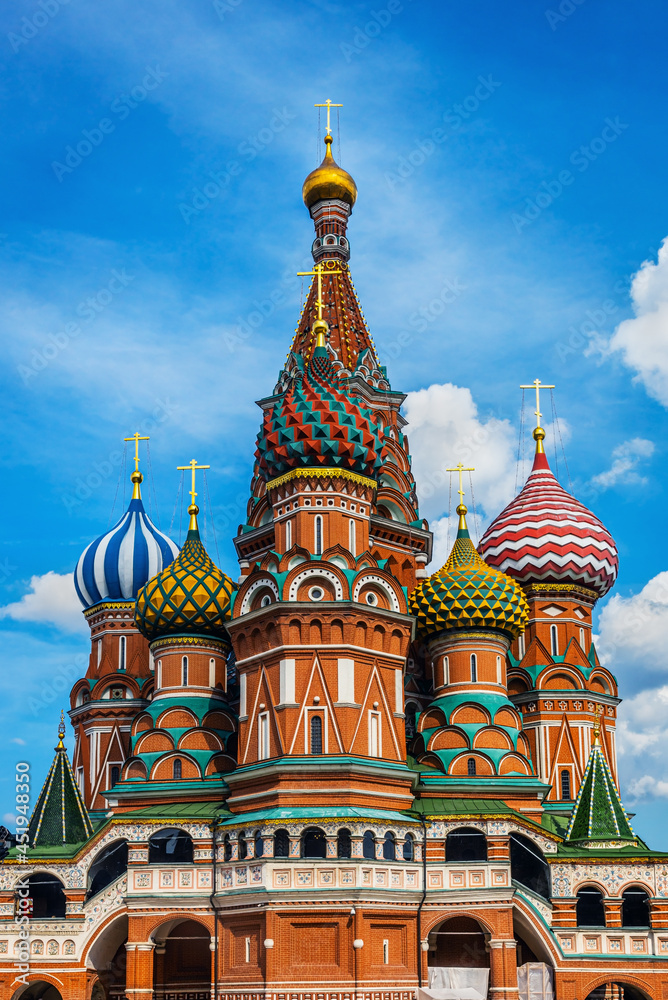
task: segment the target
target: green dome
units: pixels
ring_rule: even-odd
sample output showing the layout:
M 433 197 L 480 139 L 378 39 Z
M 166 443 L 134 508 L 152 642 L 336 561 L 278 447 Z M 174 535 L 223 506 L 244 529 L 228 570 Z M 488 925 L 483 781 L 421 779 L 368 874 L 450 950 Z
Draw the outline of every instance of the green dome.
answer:
M 457 628 L 486 628 L 497 629 L 514 638 L 523 632 L 529 613 L 527 602 L 518 583 L 510 577 L 486 564 L 474 547 L 462 513 L 457 538 L 447 562 L 441 570 L 419 583 L 409 598 L 409 606 L 412 614 L 416 617 L 418 633 L 424 636 Z
M 135 609 L 135 623 L 149 641 L 169 635 L 187 635 L 191 634 L 227 638 L 225 623 L 230 617 L 231 596 L 236 588 L 232 580 L 215 565 L 205 550 L 196 527 L 191 529 L 178 557 L 165 569 L 150 580 L 138 593 Z

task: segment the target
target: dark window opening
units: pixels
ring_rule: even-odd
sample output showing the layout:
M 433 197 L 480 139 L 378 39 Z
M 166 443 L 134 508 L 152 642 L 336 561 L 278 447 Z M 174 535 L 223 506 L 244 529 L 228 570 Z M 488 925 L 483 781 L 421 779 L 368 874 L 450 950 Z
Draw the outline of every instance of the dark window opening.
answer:
M 310 725 L 311 739 L 311 755 L 321 755 L 323 751 L 322 744 L 322 717 L 315 715 L 311 719 Z
M 232 856 L 232 846 L 229 834 L 225 834 L 223 843 L 224 853 L 224 859 L 227 863 L 231 860 Z
M 290 851 L 290 843 L 288 831 L 284 829 L 278 829 L 274 835 L 274 857 L 281 858 L 288 858 Z
M 570 801 L 571 797 L 571 791 L 570 772 L 567 770 L 562 770 L 560 775 L 561 795 L 562 800 Z
M 468 776 L 476 776 L 476 762 L 474 758 L 469 758 L 467 762 L 467 772 Z
M 32 902 L 32 919 L 49 918 L 64 918 L 66 914 L 66 899 L 62 884 L 55 876 L 45 873 L 36 873 L 28 878 L 29 897 Z
M 375 859 L 375 836 L 373 831 L 368 830 L 364 833 L 363 840 L 363 857 L 366 859 Z
M 305 831 L 302 837 L 301 850 L 301 854 L 303 858 L 309 858 L 324 859 L 326 856 L 326 837 L 324 831 L 319 828 L 310 828 Z
M 470 862 L 487 861 L 487 842 L 485 834 L 473 828 L 460 828 L 448 833 L 446 840 L 446 862 Z
M 392 861 L 396 860 L 396 854 L 395 837 L 393 833 L 388 831 L 385 835 L 383 845 L 383 859 Z
M 260 831 L 257 831 L 255 835 L 254 842 L 254 852 L 256 857 L 262 857 L 264 853 L 264 841 Z
M 605 927 L 606 923 L 605 918 L 605 911 L 602 892 L 594 887 L 586 887 L 578 890 L 576 905 L 577 925 L 581 927 Z
M 118 782 L 120 778 L 120 767 L 115 765 L 110 768 L 110 787 L 113 788 Z
M 88 878 L 87 899 L 101 891 L 123 874 L 127 870 L 128 856 L 128 846 L 125 840 L 111 845 L 100 853 L 89 869 Z
M 174 760 L 173 769 L 173 776 L 174 780 L 180 780 L 182 777 L 182 761 L 178 758 Z
M 149 864 L 170 863 L 193 863 L 193 843 L 189 834 L 179 828 L 166 828 L 159 831 L 149 839 Z
M 550 898 L 550 879 L 549 868 L 540 850 L 534 842 L 518 834 L 511 833 L 510 841 L 511 878 L 547 900 Z
M 648 894 L 641 886 L 627 888 L 622 895 L 622 927 L 650 928 L 651 924 L 650 902 Z
M 349 829 L 342 829 L 338 831 L 337 840 L 337 857 L 347 859 L 351 858 L 351 835 Z
M 404 860 L 407 861 L 414 861 L 414 840 L 411 834 L 407 834 L 404 842 L 402 851 Z
M 245 836 L 245 834 L 242 830 L 238 835 L 238 858 L 242 860 L 246 859 L 248 855 L 248 847 Z

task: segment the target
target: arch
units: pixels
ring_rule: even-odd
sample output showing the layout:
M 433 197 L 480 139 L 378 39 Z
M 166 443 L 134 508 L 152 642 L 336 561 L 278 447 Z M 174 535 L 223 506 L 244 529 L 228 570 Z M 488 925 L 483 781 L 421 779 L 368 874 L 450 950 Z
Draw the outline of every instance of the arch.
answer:
M 368 860 L 374 860 L 376 855 L 375 848 L 375 835 L 373 831 L 367 829 L 363 836 L 363 857 Z
M 510 848 L 511 878 L 543 898 L 550 900 L 550 871 L 541 849 L 537 846 L 535 842 L 520 834 L 513 832 L 510 836 Z
M 439 728 L 443 728 L 447 726 L 447 720 L 443 711 L 437 708 L 433 708 L 420 715 L 419 724 L 419 728 L 420 732 L 428 729 Z
M 86 900 L 90 899 L 94 895 L 101 891 L 122 875 L 127 870 L 128 856 L 128 845 L 126 839 L 121 839 L 110 844 L 97 854 L 88 871 Z
M 454 749 L 466 749 L 470 746 L 465 733 L 458 729 L 448 728 L 437 732 L 429 742 L 429 750 L 432 751 Z
M 254 837 L 254 853 L 255 857 L 263 857 L 264 853 L 264 840 L 260 830 L 256 830 Z
M 258 590 L 266 590 L 271 593 L 277 602 L 279 599 L 279 591 L 275 580 L 269 577 L 261 577 L 250 584 L 242 600 L 238 614 L 241 616 L 247 613 L 251 610 L 251 605 Z
M 177 827 L 167 827 L 158 831 L 149 838 L 149 864 L 171 864 L 192 863 L 194 851 L 192 838 L 187 832 Z
M 353 592 L 353 601 L 359 603 L 360 594 L 362 587 L 372 583 L 381 590 L 388 600 L 390 605 L 390 609 L 398 613 L 402 610 L 396 593 L 393 586 L 380 575 L 365 572 L 356 580 Z
M 499 749 L 509 751 L 515 750 L 512 741 L 507 733 L 503 729 L 485 728 L 478 731 L 474 737 L 473 744 L 473 748 L 490 749 Z
M 502 707 L 495 713 L 494 720 L 495 725 L 516 729 L 520 729 L 521 725 L 521 721 L 518 714 L 508 707 Z
M 613 981 L 605 980 L 599 981 L 596 986 L 587 993 L 585 1000 L 651 1000 L 651 994 L 646 991 L 645 983 L 629 982 L 625 979 Z
M 326 837 L 324 831 L 318 827 L 310 827 L 303 831 L 301 842 L 301 858 L 325 859 L 326 855 Z
M 445 849 L 445 862 L 486 862 L 488 857 L 487 840 L 485 834 L 480 830 L 469 827 L 461 827 L 449 832 L 446 838 Z
M 220 751 L 224 749 L 222 741 L 215 733 L 202 729 L 197 729 L 184 734 L 179 741 L 178 748 L 186 750 L 203 750 Z
M 286 829 L 277 829 L 274 834 L 274 858 L 288 858 L 290 854 L 290 840 L 288 832 Z
M 135 754 L 148 753 L 168 752 L 174 749 L 172 734 L 162 730 L 152 730 L 139 738 L 135 745 Z
M 458 755 L 450 764 L 448 773 L 453 775 L 484 776 L 490 776 L 495 773 L 493 765 L 489 758 L 485 756 L 480 751 L 476 753 L 469 752 Z
M 351 858 L 352 854 L 351 834 L 349 829 L 343 828 L 337 832 L 337 857 L 347 859 Z
M 147 780 L 147 771 L 145 763 L 140 760 L 135 760 L 128 762 L 124 776 L 125 780 Z
M 651 913 L 649 896 L 645 888 L 640 885 L 633 885 L 625 888 L 622 894 L 622 927 L 645 928 L 651 928 Z
M 344 600 L 344 592 L 343 585 L 339 576 L 331 569 L 325 567 L 321 562 L 316 566 L 310 567 L 301 571 L 296 574 L 289 587 L 288 600 L 293 601 L 297 600 L 297 596 L 300 586 L 310 579 L 314 585 L 320 579 L 324 579 L 334 588 L 335 600 Z
M 499 775 L 508 775 L 517 774 L 529 776 L 532 774 L 531 767 L 529 761 L 516 753 L 514 752 L 505 755 L 499 763 L 498 770 Z
M 490 967 L 490 958 L 486 943 L 484 930 L 480 923 L 472 917 L 460 915 L 448 918 L 431 931 L 428 936 L 429 946 L 428 964 L 431 966 L 460 968 L 464 967 L 485 969 Z
M 11 1000 L 63 1000 L 62 995 L 58 988 L 53 983 L 46 979 L 43 978 L 30 981 L 27 985 L 21 986 L 12 994 Z
M 541 678 L 540 683 L 541 690 L 579 690 L 583 688 L 582 682 L 575 674 L 565 670 L 559 671 L 552 671 Z
M 66 913 L 66 899 L 63 884 L 57 877 L 49 873 L 39 871 L 30 875 L 27 880 L 32 907 L 31 919 L 65 918 Z
M 606 927 L 604 895 L 600 888 L 590 884 L 579 888 L 576 897 L 576 918 L 578 927 Z
M 590 676 L 589 689 L 594 692 L 609 695 L 612 693 L 610 684 L 608 680 L 604 675 L 598 673 Z
M 461 724 L 478 724 L 489 725 L 491 721 L 489 713 L 479 705 L 469 703 L 461 705 L 454 710 L 450 719 L 450 724 L 454 725 Z
M 162 953 L 162 962 L 154 962 L 154 974 L 153 985 L 156 996 L 162 996 L 166 993 L 175 993 L 179 995 L 187 990 L 188 995 L 197 996 L 201 994 L 209 995 L 211 984 L 211 934 L 206 925 L 192 919 L 170 921 L 161 928 L 155 929 L 152 934 L 157 946 L 156 950 Z
M 387 831 L 385 834 L 383 844 L 383 859 L 392 861 L 396 860 L 396 847 L 395 836 L 392 831 Z
M 180 728 L 187 729 L 194 728 L 199 726 L 199 720 L 191 711 L 183 707 L 179 706 L 178 708 L 169 708 L 159 716 L 155 724 L 157 728 L 165 729 Z
M 410 862 L 414 861 L 415 857 L 415 849 L 414 838 L 411 833 L 407 833 L 405 837 L 402 849 L 402 855 L 404 860 Z

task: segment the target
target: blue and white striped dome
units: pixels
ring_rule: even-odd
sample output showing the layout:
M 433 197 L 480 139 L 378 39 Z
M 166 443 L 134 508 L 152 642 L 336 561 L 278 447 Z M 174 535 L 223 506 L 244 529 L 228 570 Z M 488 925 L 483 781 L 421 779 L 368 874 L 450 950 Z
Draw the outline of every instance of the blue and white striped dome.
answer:
M 156 528 L 147 515 L 141 499 L 132 499 L 128 509 L 115 526 L 90 544 L 79 558 L 74 575 L 75 586 L 78 596 L 86 609 L 102 601 L 129 601 L 135 599 L 139 591 L 148 581 L 171 563 L 179 553 L 179 548 L 174 542 Z

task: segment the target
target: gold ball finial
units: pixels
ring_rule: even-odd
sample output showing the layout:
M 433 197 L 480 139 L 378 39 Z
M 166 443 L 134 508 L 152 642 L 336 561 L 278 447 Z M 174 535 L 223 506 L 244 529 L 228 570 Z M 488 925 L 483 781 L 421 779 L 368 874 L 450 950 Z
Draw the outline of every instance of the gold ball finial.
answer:
M 136 469 L 131 475 L 131 482 L 134 484 L 141 484 L 143 481 L 143 475 Z
M 463 503 L 458 505 L 456 509 L 456 513 L 461 516 L 464 516 L 468 512 L 468 508 Z
M 199 514 L 199 508 L 197 504 L 191 504 L 188 509 L 188 513 L 191 517 Z
M 329 324 L 323 319 L 316 319 L 313 324 L 312 331 L 315 337 L 315 347 L 326 347 L 326 338 L 329 331 Z
M 539 426 L 534 429 L 533 434 L 534 440 L 539 441 L 543 441 L 546 435 L 545 430 Z

